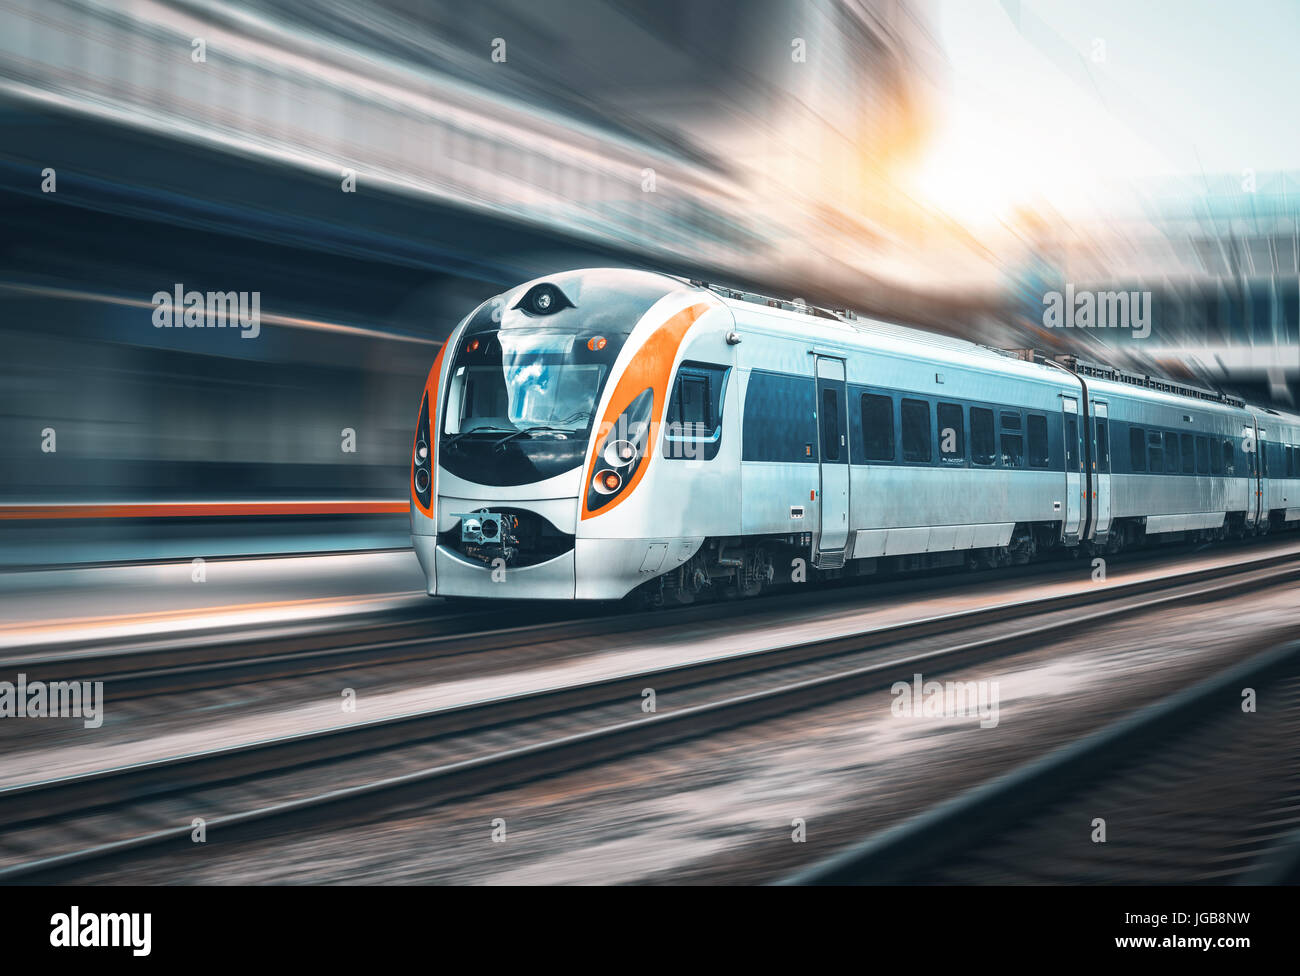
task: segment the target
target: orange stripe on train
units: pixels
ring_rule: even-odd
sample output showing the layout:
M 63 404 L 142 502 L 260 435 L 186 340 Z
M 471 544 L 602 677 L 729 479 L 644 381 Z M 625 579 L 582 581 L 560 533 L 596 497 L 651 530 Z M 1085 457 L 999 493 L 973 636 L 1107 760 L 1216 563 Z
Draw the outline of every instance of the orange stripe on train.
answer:
M 443 359 L 450 340 L 443 343 L 436 356 L 426 381 L 425 393 L 428 401 L 430 432 L 428 448 L 430 456 L 430 504 L 427 508 L 419 500 L 414 487 L 415 451 L 420 434 L 418 409 L 411 452 L 411 466 L 408 478 L 408 488 L 411 500 L 419 511 L 429 518 L 434 518 L 433 507 L 435 502 L 437 459 L 436 445 L 438 440 L 438 395 Z
M 181 502 L 0 506 L 0 520 L 38 520 L 132 518 L 179 518 L 267 516 L 399 514 L 409 510 L 405 501 L 379 501 L 357 502 L 338 501 L 236 502 Z
M 635 398 L 648 388 L 653 389 L 653 401 L 650 420 L 652 433 L 658 430 L 666 407 L 667 391 L 672 367 L 687 330 L 711 307 L 705 303 L 698 303 L 675 314 L 659 327 L 635 354 L 618 382 L 598 431 L 607 431 Z M 629 481 L 615 498 L 594 513 L 587 508 L 587 489 L 594 477 L 599 459 L 594 451 L 581 491 L 583 520 L 603 514 L 613 509 L 633 491 L 651 462 L 656 437 L 652 436 L 647 440 L 646 455 Z

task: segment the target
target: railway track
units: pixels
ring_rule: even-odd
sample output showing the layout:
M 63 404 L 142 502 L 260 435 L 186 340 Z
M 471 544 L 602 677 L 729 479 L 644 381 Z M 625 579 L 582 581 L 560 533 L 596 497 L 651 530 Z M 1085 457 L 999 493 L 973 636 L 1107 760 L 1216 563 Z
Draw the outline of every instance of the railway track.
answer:
M 906 883 L 932 884 L 1013 883 L 1085 884 L 1090 883 L 1280 883 L 1293 879 L 1300 860 L 1300 758 L 1293 745 L 1300 734 L 1300 640 L 1267 649 L 1109 725 L 784 879 L 783 884 Z M 1257 692 L 1257 712 L 1242 711 L 1244 687 Z
M 659 630 L 697 622 L 746 616 L 756 610 L 778 611 L 784 606 L 836 606 L 866 596 L 914 595 L 919 588 L 932 592 L 1038 576 L 1051 570 L 1051 563 L 922 579 L 906 577 L 877 581 L 866 587 L 851 584 L 770 595 L 759 605 L 744 602 L 708 603 L 671 610 L 628 613 L 625 608 L 499 604 L 480 610 L 432 614 L 424 607 L 369 616 L 362 619 L 187 635 L 184 641 L 73 642 L 58 649 L 0 656 L 0 673 L 26 673 L 30 680 L 104 680 L 107 701 L 118 701 L 368 666 L 379 666 L 581 639 L 605 634 Z M 1257 551 L 1253 541 L 1237 544 L 1246 558 L 1231 566 L 1182 573 L 1186 582 L 1279 564 L 1295 556 L 1295 551 Z M 1136 553 L 1115 564 L 1130 567 L 1177 558 L 1192 546 Z M 524 617 L 524 623 L 501 627 L 502 618 Z M 1151 590 L 1168 584 L 1162 579 L 1146 583 Z
M 194 817 L 203 817 L 210 843 L 299 822 L 373 815 L 375 805 L 430 804 L 494 789 L 834 701 L 909 679 L 914 672 L 943 673 L 1056 640 L 1118 618 L 1257 591 L 1300 578 L 1300 559 L 1293 557 L 1248 562 L 1239 573 L 1185 573 L 1163 581 L 1146 580 L 1097 592 L 1030 600 L 893 626 L 630 673 L 580 684 L 525 693 L 19 786 L 0 791 L 0 881 L 59 880 L 93 862 L 134 856 L 149 849 L 189 850 Z M 642 712 L 643 691 L 652 688 L 660 707 L 653 713 Z

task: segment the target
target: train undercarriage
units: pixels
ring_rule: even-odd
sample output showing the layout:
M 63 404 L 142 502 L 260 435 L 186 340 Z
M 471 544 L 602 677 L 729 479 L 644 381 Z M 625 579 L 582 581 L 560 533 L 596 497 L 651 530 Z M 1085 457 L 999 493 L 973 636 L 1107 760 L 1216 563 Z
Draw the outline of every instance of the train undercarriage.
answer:
M 814 564 L 811 540 L 808 534 L 708 538 L 691 558 L 677 568 L 639 586 L 629 597 L 651 607 L 693 604 L 700 601 L 751 598 L 770 590 L 786 589 L 802 584 L 857 578 L 890 576 L 939 571 L 978 571 L 1025 565 L 1036 561 L 1104 558 L 1131 551 L 1180 544 L 1211 544 L 1296 529 L 1300 522 L 1284 520 L 1281 511 L 1255 525 L 1247 524 L 1243 513 L 1230 513 L 1218 528 L 1148 534 L 1142 518 L 1115 519 L 1105 541 L 1086 541 L 1072 545 L 1062 543 L 1060 522 L 1016 523 L 1007 546 L 945 552 L 921 553 L 847 560 L 841 568 L 817 568 Z

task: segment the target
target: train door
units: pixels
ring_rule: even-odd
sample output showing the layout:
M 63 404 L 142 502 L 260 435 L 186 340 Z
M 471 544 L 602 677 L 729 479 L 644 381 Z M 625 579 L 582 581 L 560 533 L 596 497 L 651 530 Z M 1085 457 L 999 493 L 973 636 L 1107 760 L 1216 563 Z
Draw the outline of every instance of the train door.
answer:
M 1248 489 L 1245 520 L 1247 525 L 1256 525 L 1263 498 L 1260 468 L 1260 445 L 1259 440 L 1263 433 L 1253 423 L 1243 427 L 1241 442 L 1240 446 L 1247 480 Z
M 1107 404 L 1102 401 L 1093 401 L 1092 408 L 1094 420 L 1093 468 L 1095 525 L 1094 538 L 1103 539 L 1108 535 L 1111 519 L 1110 443 Z
M 1079 420 L 1078 401 L 1075 397 L 1063 396 L 1063 424 L 1066 484 L 1066 500 L 1062 531 L 1065 542 L 1078 541 L 1081 526 L 1083 481 L 1083 456 L 1082 433 Z
M 1268 461 L 1268 431 L 1262 427 L 1257 427 L 1258 439 L 1256 453 L 1258 469 L 1258 476 L 1256 484 L 1256 518 L 1257 524 L 1262 531 L 1268 527 L 1269 517 L 1269 487 L 1268 483 L 1270 475 Z
M 848 522 L 850 487 L 847 427 L 845 365 L 843 360 L 818 356 L 816 362 L 817 412 L 819 433 L 820 501 L 820 519 L 816 565 L 821 566 L 842 565 L 848 538 Z

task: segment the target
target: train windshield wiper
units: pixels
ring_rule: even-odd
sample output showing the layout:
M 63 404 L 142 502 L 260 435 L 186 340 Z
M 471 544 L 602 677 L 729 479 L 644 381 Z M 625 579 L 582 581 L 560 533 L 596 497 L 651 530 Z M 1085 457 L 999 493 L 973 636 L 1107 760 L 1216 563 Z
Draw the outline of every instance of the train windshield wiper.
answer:
M 551 425 L 537 425 L 515 430 L 504 437 L 494 442 L 494 449 L 500 449 L 514 438 L 524 435 L 531 435 L 535 433 L 546 431 L 569 433 L 575 433 L 573 428 Z
M 585 411 L 577 411 L 555 424 L 534 425 L 514 430 L 494 443 L 494 449 L 500 449 L 511 440 L 522 435 L 531 435 L 538 432 L 548 431 L 566 433 L 578 433 L 576 429 L 564 425 L 585 415 Z
M 513 431 L 515 428 L 509 428 L 496 425 L 483 425 L 453 435 L 446 440 L 446 445 L 450 446 L 468 435 L 483 432 L 498 432 Z

